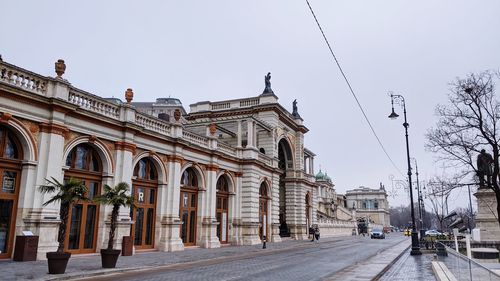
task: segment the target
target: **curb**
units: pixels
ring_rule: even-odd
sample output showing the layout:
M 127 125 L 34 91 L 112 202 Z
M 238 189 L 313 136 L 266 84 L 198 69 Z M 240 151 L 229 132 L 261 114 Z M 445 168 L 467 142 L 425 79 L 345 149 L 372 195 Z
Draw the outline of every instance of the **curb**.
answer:
M 396 257 L 380 272 L 371 280 L 375 281 L 379 280 L 396 262 L 411 246 L 410 244 L 408 247 L 407 247 Z M 403 241 L 402 243 L 404 243 Z M 398 246 L 397 244 L 396 246 Z

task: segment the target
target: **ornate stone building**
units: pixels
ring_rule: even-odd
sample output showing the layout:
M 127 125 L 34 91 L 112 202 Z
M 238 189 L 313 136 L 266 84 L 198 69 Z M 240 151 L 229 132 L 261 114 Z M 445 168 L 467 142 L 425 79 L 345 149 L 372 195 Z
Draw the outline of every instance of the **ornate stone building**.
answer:
M 389 205 L 387 199 L 387 194 L 385 189 L 382 184 L 381 184 L 379 189 L 372 189 L 362 186 L 355 189 L 346 191 L 346 203 L 348 208 L 355 209 L 358 221 L 362 220 L 370 222 L 371 227 L 390 227 L 390 222 Z
M 317 223 L 318 185 L 315 180 L 313 166 L 314 153 L 304 148 L 304 136 L 308 131 L 295 107 L 291 114 L 279 103 L 270 86 L 270 75 L 266 76 L 266 88 L 263 94 L 250 98 L 213 102 L 202 102 L 191 105 L 189 114 L 185 114 L 177 107 L 169 120 L 141 112 L 133 105 L 133 89 L 127 89 L 125 93 L 126 102 L 102 98 L 75 87 L 62 77 L 65 69 L 64 60 L 56 63 L 57 77 L 46 77 L 5 62 L 0 62 L 0 213 L 0 258 L 10 258 L 13 253 L 15 236 L 28 229 L 39 236 L 38 258 L 45 258 L 45 252 L 57 249 L 57 228 L 59 224 L 59 204 L 44 205 L 50 195 L 40 193 L 37 187 L 46 183 L 46 179 L 54 178 L 59 181 L 72 177 L 82 180 L 88 188 L 90 198 L 100 193 L 104 184 L 115 185 L 123 181 L 131 185 L 137 209 L 121 208 L 115 246 L 120 249 L 123 236 L 132 236 L 135 250 L 152 249 L 163 251 L 177 251 L 193 245 L 209 248 L 218 247 L 222 244 L 245 245 L 260 243 L 264 235 L 268 241 L 279 242 L 284 236 L 302 240 L 307 237 L 308 224 Z M 73 204 L 69 217 L 65 249 L 75 254 L 96 252 L 106 244 L 111 210 L 110 206 L 100 206 L 91 201 Z M 349 222 L 341 228 L 334 224 L 324 224 L 325 229 L 339 228 L 338 233 L 349 234 L 353 224 Z

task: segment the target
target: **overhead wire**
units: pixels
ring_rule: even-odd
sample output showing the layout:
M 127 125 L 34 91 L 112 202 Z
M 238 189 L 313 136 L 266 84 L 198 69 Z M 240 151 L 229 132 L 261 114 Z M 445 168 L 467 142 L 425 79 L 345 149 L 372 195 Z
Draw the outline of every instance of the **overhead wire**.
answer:
M 404 177 L 405 176 L 397 166 L 392 159 L 385 148 L 372 125 L 354 91 L 336 56 L 317 18 L 308 0 L 306 2 L 317 25 L 324 39 L 333 58 L 343 77 L 350 91 L 356 102 L 371 130 L 381 148 L 388 159 L 391 163 L 394 168 Z

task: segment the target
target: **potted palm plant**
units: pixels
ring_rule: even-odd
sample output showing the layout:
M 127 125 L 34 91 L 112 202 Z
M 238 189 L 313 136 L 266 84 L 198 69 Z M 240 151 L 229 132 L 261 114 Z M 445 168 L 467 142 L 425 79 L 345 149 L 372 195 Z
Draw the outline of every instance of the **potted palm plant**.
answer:
M 45 206 L 60 201 L 60 222 L 58 232 L 58 247 L 56 252 L 47 252 L 46 255 L 48 262 L 49 274 L 62 274 L 65 272 L 68 261 L 72 254 L 64 251 L 64 247 L 66 236 L 68 217 L 70 209 L 74 203 L 84 201 L 90 201 L 87 197 L 87 188 L 80 180 L 72 178 L 62 183 L 52 177 L 52 180 L 46 179 L 47 184 L 39 187 L 39 190 L 43 193 L 55 193 L 50 199 L 43 204 Z
M 108 185 L 104 185 L 103 190 L 104 190 L 103 194 L 94 198 L 94 201 L 101 204 L 114 206 L 113 207 L 111 215 L 111 220 L 108 241 L 108 245 L 106 249 L 101 249 L 101 253 L 102 265 L 103 268 L 114 268 L 115 266 L 121 250 L 113 249 L 113 243 L 115 238 L 115 234 L 119 210 L 121 206 L 126 207 L 135 207 L 134 200 L 133 196 L 128 193 L 129 189 L 129 184 L 122 182 L 112 188 Z

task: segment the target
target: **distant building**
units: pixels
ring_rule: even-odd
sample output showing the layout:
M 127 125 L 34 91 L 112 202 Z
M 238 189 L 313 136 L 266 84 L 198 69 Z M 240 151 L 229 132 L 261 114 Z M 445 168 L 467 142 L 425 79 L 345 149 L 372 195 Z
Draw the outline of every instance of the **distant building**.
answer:
M 169 98 L 157 98 L 155 102 L 133 102 L 131 103 L 139 112 L 154 116 L 167 121 L 173 120 L 174 116 L 174 111 L 178 108 L 181 112 L 182 116 L 188 115 L 187 114 L 180 100 L 176 98 L 172 98 L 168 97 Z
M 346 201 L 347 207 L 356 210 L 356 216 L 358 221 L 368 221 L 373 226 L 390 227 L 390 222 L 389 205 L 387 199 L 387 192 L 382 184 L 379 189 L 372 189 L 362 186 L 355 189 L 346 191 Z

